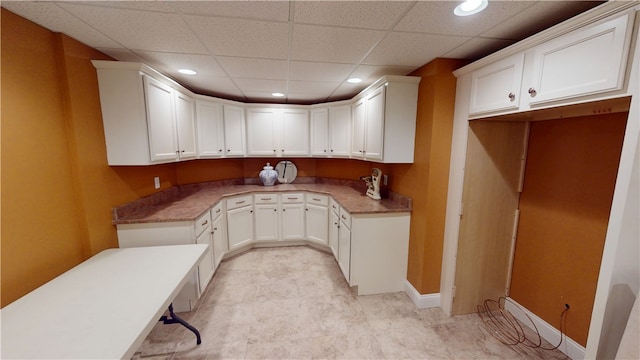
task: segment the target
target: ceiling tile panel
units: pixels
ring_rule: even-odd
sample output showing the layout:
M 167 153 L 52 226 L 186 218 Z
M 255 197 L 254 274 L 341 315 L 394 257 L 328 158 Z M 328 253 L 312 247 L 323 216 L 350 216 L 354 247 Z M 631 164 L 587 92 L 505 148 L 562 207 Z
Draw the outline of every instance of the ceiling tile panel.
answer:
M 390 28 L 409 7 L 413 5 L 413 2 L 405 1 L 301 1 L 294 3 L 294 16 L 293 20 L 297 23 L 328 25 L 374 29 L 380 29 L 385 30 Z
M 483 57 L 490 54 L 495 51 L 512 45 L 515 42 L 508 40 L 476 37 L 448 52 L 444 53 L 442 57 L 456 59 L 475 59 Z
M 225 76 L 227 75 L 211 56 L 207 55 L 187 54 L 183 54 L 156 52 L 135 51 L 135 53 L 145 60 L 146 63 L 155 63 L 160 65 L 157 70 L 161 71 L 166 74 L 179 75 L 178 70 L 184 68 L 193 70 L 202 75 L 217 76 Z
M 110 37 L 125 47 L 134 50 L 138 50 L 201 54 L 206 53 L 206 50 L 198 40 L 194 38 L 191 32 L 178 15 L 165 13 L 110 8 L 81 5 L 70 3 L 62 3 L 60 5 L 101 32 L 108 33 Z
M 364 62 L 365 64 L 378 65 L 421 66 L 435 58 L 453 49 L 468 40 L 467 37 L 398 32 L 392 32 L 371 52 Z
M 285 60 L 261 59 L 218 56 L 217 59 L 219 63 L 228 75 L 232 77 L 245 78 L 279 79 L 283 80 L 287 79 L 288 69 L 288 62 Z
M 100 47 L 109 48 L 119 48 L 122 46 L 115 41 L 74 16 L 53 2 L 1 1 L 2 6 L 15 13 L 27 18 L 36 23 L 55 32 L 61 32 L 83 43 L 96 48 Z
M 329 81 L 340 82 L 345 81 L 347 77 L 354 69 L 356 65 L 348 64 L 326 63 L 316 62 L 292 61 L 290 64 L 289 80 L 323 81 Z
M 224 55 L 242 57 L 248 57 L 278 59 L 287 59 L 288 53 L 289 24 L 285 23 L 215 17 L 191 16 L 183 16 L 189 25 L 214 56 Z
M 358 63 L 383 36 L 385 32 L 372 30 L 353 29 L 307 25 L 294 25 L 294 30 L 292 43 L 291 56 L 291 60 L 321 61 L 343 63 Z
M 168 2 L 175 10 L 185 15 L 191 15 L 212 16 L 229 17 L 286 22 L 289 18 L 289 1 L 282 1 L 271 0 L 267 1 L 174 1 Z
M 463 35 L 472 36 L 487 30 L 530 7 L 534 3 L 530 1 L 489 1 L 487 8 L 477 16 L 471 16 L 461 17 L 454 15 L 453 10 L 461 2 L 455 1 L 418 1 L 403 20 L 398 23 L 394 30 L 438 34 Z

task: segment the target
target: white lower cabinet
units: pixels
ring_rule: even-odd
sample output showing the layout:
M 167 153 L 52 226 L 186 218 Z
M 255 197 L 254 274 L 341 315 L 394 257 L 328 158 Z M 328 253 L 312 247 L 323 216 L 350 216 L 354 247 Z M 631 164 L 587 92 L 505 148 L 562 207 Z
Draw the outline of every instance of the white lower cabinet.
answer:
M 280 240 L 280 214 L 281 212 L 278 194 L 254 194 L 254 203 L 255 241 L 275 241 Z
M 339 266 L 348 283 L 353 286 L 350 280 L 351 249 L 351 216 L 343 209 L 341 209 L 339 217 L 340 223 L 338 231 L 338 256 L 337 258 Z
M 212 219 L 211 230 L 213 247 L 214 263 L 214 270 L 218 268 L 224 256 L 228 251 L 228 245 L 226 233 L 224 207 L 224 202 L 221 201 L 211 209 L 211 215 Z
M 306 206 L 305 210 L 306 220 L 306 236 L 307 240 L 326 246 L 328 245 L 329 232 L 328 221 L 329 217 L 328 202 L 328 196 L 323 195 L 308 193 L 305 196 L 305 202 Z
M 173 307 L 176 312 L 182 312 L 191 311 L 202 293 L 212 278 L 214 270 L 213 263 L 214 258 L 212 245 L 210 212 L 208 210 L 195 221 L 155 223 L 121 224 L 117 225 L 117 234 L 120 248 L 152 246 L 160 246 L 190 244 L 196 243 L 209 245 L 207 256 L 199 263 L 197 268 L 188 278 L 186 283 L 173 300 Z
M 281 240 L 305 240 L 305 221 L 304 198 L 304 193 L 282 193 L 281 198 L 282 213 L 281 216 Z
M 340 222 L 338 213 L 330 210 L 329 215 L 330 219 L 329 228 L 329 247 L 331 251 L 335 258 L 339 257 L 338 256 L 339 234 Z
M 252 195 L 245 195 L 241 196 L 233 197 L 226 200 L 227 216 L 227 224 L 228 246 L 230 251 L 251 244 L 254 240 L 254 225 L 253 206 Z

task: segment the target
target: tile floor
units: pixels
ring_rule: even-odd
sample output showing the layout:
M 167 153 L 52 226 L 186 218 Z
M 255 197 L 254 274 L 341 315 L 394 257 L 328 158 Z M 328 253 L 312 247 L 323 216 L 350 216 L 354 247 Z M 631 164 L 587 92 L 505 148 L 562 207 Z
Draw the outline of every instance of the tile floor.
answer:
M 567 359 L 562 352 L 503 345 L 486 332 L 477 314 L 448 317 L 439 308 L 418 309 L 404 292 L 378 295 L 356 296 L 348 286 L 332 255 L 306 246 L 290 247 L 253 249 L 223 262 L 193 312 L 178 314 L 200 330 L 203 343 L 197 347 L 194 334 L 181 326 L 158 323 L 135 355 L 134 359 L 411 359 Z

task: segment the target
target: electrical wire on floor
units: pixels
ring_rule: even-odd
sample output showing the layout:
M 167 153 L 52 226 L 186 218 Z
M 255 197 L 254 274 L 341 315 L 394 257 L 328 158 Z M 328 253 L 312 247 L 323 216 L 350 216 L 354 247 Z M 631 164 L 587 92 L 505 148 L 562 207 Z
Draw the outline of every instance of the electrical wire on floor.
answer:
M 569 305 L 565 305 L 565 309 L 561 312 L 560 341 L 556 346 L 550 348 L 542 346 L 543 342 L 542 336 L 530 316 L 525 312 L 515 303 L 504 297 L 501 297 L 497 300 L 489 299 L 485 300 L 483 304 L 477 306 L 477 311 L 485 326 L 487 331 L 499 341 L 506 345 L 516 345 L 521 344 L 533 348 L 539 348 L 545 350 L 554 350 L 559 348 L 562 343 L 564 336 L 566 313 L 569 309 Z M 533 328 L 531 328 L 538 340 L 531 340 L 527 335 L 522 325 L 513 314 L 504 307 L 507 301 L 524 314 L 528 319 Z

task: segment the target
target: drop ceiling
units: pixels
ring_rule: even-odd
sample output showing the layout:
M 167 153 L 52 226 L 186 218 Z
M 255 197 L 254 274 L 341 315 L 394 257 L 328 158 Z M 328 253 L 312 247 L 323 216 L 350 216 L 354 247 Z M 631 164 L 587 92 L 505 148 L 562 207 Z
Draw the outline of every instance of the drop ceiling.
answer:
M 383 75 L 406 75 L 436 58 L 478 59 L 598 5 L 602 1 L 490 1 L 484 12 L 468 17 L 456 17 L 452 11 L 461 1 L 71 1 L 3 1 L 1 6 L 52 31 L 63 33 L 120 61 L 142 62 L 161 72 L 197 93 L 247 102 L 271 102 L 309 104 L 350 98 Z M 194 76 L 177 73 L 182 67 L 198 71 Z M 352 76 L 364 79 L 360 84 L 349 84 L 346 80 Z M 282 92 L 286 97 L 276 99 L 271 96 L 275 92 Z

